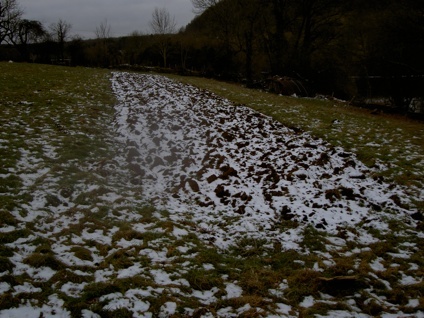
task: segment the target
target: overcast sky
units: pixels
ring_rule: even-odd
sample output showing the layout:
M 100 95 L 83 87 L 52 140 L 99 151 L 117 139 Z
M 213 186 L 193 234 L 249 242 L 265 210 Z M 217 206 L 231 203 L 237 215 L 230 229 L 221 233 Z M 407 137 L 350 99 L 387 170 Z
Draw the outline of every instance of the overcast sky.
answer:
M 177 23 L 177 28 L 185 26 L 194 18 L 193 8 L 190 0 L 17 0 L 23 10 L 25 19 L 36 20 L 42 22 L 45 27 L 47 27 L 60 19 L 64 20 L 72 25 L 71 33 L 80 35 L 84 38 L 95 38 L 95 29 L 106 19 L 111 28 L 111 36 L 115 37 L 128 35 L 134 31 L 145 33 L 150 33 L 149 23 L 155 7 L 161 8 L 165 7 L 175 19 Z

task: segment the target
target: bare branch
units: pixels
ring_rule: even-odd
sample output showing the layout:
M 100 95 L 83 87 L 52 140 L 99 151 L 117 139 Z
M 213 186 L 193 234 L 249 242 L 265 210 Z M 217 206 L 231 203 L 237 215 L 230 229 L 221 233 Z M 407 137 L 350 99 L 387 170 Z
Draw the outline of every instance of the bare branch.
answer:
M 164 8 L 160 9 L 156 7 L 152 15 L 152 21 L 150 22 L 150 26 L 154 34 L 159 34 L 163 35 L 168 34 L 172 34 L 176 32 L 176 26 L 175 17 L 171 17 L 170 13 Z
M 50 25 L 50 29 L 52 32 L 53 39 L 54 37 L 58 43 L 64 43 L 68 39 L 70 30 L 71 30 L 71 24 L 61 19 L 56 23 Z
M 16 0 L 0 0 L 0 45 L 4 41 L 9 42 L 13 41 L 13 39 L 17 30 L 17 27 L 22 16 L 23 12 L 19 6 Z
M 56 40 L 59 45 L 60 51 L 60 57 L 63 61 L 64 57 L 65 43 L 69 37 L 69 33 L 71 29 L 71 24 L 65 21 L 60 19 L 57 23 L 51 25 L 50 28 L 52 32 L 52 37 Z
M 111 28 L 110 24 L 108 22 L 106 18 L 97 28 L 96 26 L 95 34 L 98 40 L 99 39 L 106 39 L 110 38 Z
M 204 11 L 213 6 L 217 4 L 220 0 L 191 0 L 192 3 L 194 8 L 194 13 L 199 14 L 203 13 Z

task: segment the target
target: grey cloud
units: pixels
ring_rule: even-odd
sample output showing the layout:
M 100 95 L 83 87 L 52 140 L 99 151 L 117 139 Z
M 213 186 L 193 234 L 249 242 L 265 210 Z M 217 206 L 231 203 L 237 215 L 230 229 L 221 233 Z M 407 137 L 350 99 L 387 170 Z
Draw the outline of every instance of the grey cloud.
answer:
M 194 17 L 191 0 L 163 0 L 161 1 L 149 0 L 43 0 L 17 0 L 24 11 L 24 18 L 41 21 L 46 27 L 60 19 L 69 22 L 72 26 L 72 34 L 77 34 L 85 38 L 93 38 L 95 29 L 106 19 L 111 27 L 111 36 L 120 36 L 127 35 L 134 31 L 145 33 L 150 32 L 149 25 L 152 13 L 155 7 L 165 7 L 175 18 L 179 28 L 188 24 Z

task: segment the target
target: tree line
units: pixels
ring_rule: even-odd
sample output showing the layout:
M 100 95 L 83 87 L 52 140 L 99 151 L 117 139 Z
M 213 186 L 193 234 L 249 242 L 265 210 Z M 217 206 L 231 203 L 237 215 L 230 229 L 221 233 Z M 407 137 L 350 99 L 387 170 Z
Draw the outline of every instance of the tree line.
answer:
M 0 0 L 0 60 L 25 61 L 43 63 L 54 63 L 100 67 L 115 67 L 121 64 L 133 64 L 151 66 L 176 67 L 180 60 L 168 65 L 167 58 L 172 55 L 178 35 L 176 31 L 176 21 L 165 8 L 156 8 L 152 14 L 152 19 L 150 23 L 152 34 L 146 35 L 136 31 L 126 36 L 118 38 L 111 38 L 111 26 L 106 19 L 98 25 L 93 32 L 94 37 L 90 39 L 83 39 L 78 35 L 71 35 L 72 25 L 64 20 L 60 19 L 55 23 L 45 26 L 39 21 L 23 19 L 24 12 L 19 6 L 18 0 Z
M 192 0 L 194 6 L 201 14 L 187 26 L 186 33 L 206 37 L 209 41 L 209 49 L 214 49 L 213 59 L 208 59 L 210 68 L 215 72 L 224 73 L 230 71 L 234 74 L 241 74 L 249 86 L 263 74 L 275 74 L 284 75 L 303 80 L 318 92 L 348 98 L 359 96 L 392 95 L 393 103 L 400 107 L 407 105 L 411 98 L 424 93 L 424 58 L 424 1 L 406 0 L 358 0 L 352 1 L 328 0 Z
M 65 21 L 60 20 L 46 29 L 40 22 L 24 20 L 16 0 L 0 0 L 0 58 L 47 63 L 54 61 L 67 61 L 71 64 L 101 67 L 131 66 L 146 67 L 159 67 L 169 70 L 244 82 L 247 86 L 255 86 L 264 78 L 274 75 L 286 76 L 301 81 L 310 87 L 313 92 L 347 98 L 385 95 L 390 97 L 397 107 L 406 107 L 412 97 L 422 97 L 424 68 L 424 1 L 408 0 L 359 0 L 353 1 L 331 0 L 191 0 L 197 16 L 187 26 L 177 32 L 175 21 L 167 10 L 156 8 L 152 14 L 151 34 L 134 33 L 120 38 L 110 38 L 110 26 L 105 19 L 95 31 L 95 38 L 88 40 L 69 36 L 71 26 Z

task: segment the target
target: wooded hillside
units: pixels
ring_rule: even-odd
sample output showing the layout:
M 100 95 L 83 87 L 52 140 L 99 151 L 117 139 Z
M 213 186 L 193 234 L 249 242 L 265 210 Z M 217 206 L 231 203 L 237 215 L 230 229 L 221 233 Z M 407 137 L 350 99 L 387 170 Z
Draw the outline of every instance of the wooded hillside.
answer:
M 161 67 L 169 70 L 242 82 L 249 86 L 257 85 L 261 81 L 274 75 L 285 76 L 300 81 L 307 87 L 310 94 L 326 94 L 348 99 L 384 96 L 391 99 L 393 105 L 404 109 L 410 104 L 411 98 L 422 98 L 424 66 L 422 57 L 424 50 L 424 2 L 411 0 L 359 0 L 352 2 L 337 0 L 191 0 L 199 14 L 191 23 L 177 33 L 173 31 L 144 35 L 136 33 L 120 38 L 110 38 L 110 32 L 96 33 L 96 39 L 86 40 L 76 37 L 72 39 L 45 32 L 45 37 L 37 21 L 21 21 L 14 36 L 8 36 L 14 41 L 3 41 L 0 47 L 0 59 L 25 60 L 36 62 L 105 67 L 128 66 Z M 56 30 L 62 24 L 66 25 L 66 21 L 59 21 Z M 99 29 L 110 30 L 106 24 Z M 36 25 L 36 30 L 26 27 Z
M 422 75 L 424 65 L 421 57 L 424 50 L 424 3 L 415 1 L 362 1 L 348 2 L 336 0 L 308 0 L 298 1 L 276 0 L 271 1 L 255 0 L 244 1 L 238 0 L 224 0 L 206 9 L 204 13 L 187 26 L 186 34 L 197 38 L 205 35 L 209 41 L 204 51 L 213 52 L 204 68 L 220 74 L 242 74 L 247 83 L 251 83 L 263 73 L 284 75 L 306 80 L 319 92 L 346 97 L 357 95 L 359 88 L 362 93 L 373 93 L 367 91 L 367 87 L 358 87 L 355 82 L 355 77 L 394 77 Z

